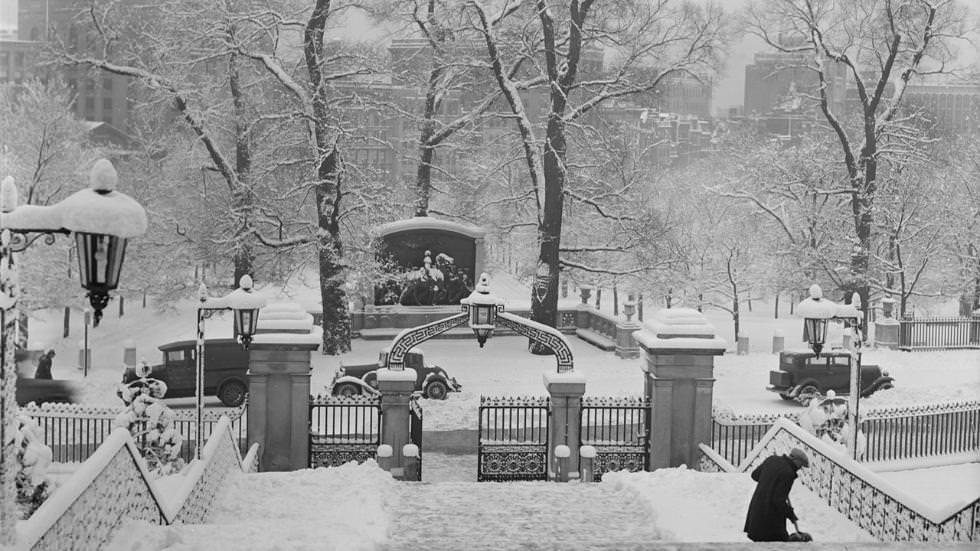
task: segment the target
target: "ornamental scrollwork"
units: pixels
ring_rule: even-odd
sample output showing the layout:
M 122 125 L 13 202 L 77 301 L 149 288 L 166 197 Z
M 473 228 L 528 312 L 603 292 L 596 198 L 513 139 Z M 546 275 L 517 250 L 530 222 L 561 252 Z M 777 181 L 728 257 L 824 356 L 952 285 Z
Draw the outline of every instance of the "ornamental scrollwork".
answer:
M 417 327 L 405 330 L 397 336 L 392 343 L 387 358 L 387 367 L 394 369 L 403 369 L 405 355 L 415 346 L 464 323 L 468 320 L 468 314 L 461 313 Z

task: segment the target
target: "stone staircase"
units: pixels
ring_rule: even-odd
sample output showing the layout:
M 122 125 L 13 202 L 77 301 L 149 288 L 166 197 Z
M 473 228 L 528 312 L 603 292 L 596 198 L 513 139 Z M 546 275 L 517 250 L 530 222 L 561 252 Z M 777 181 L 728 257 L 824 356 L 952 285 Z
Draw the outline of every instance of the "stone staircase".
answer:
M 399 489 L 400 506 L 393 507 L 399 512 L 393 520 L 390 542 L 382 549 L 470 550 L 537 549 L 589 550 L 594 549 L 639 549 L 661 538 L 653 526 L 646 506 L 632 491 L 617 491 L 609 484 L 562 484 L 541 482 L 501 483 L 450 482 L 434 483 L 404 483 Z M 466 514 L 454 515 L 454 511 L 466 511 Z

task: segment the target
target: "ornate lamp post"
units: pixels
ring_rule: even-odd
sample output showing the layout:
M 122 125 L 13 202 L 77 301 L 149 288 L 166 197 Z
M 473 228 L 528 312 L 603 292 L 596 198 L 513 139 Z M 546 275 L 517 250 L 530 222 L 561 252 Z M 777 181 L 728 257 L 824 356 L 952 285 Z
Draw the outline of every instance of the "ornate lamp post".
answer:
M 23 251 L 41 236 L 49 244 L 54 242 L 55 234 L 74 234 L 79 264 L 80 281 L 94 310 L 93 326 L 98 326 L 103 310 L 108 303 L 110 291 L 117 287 L 128 239 L 145 233 L 147 226 L 146 211 L 131 197 L 115 190 L 119 177 L 110 161 L 101 158 L 92 167 L 89 178 L 91 185 L 50 206 L 18 205 L 17 191 L 12 177 L 5 178 L 0 186 L 0 330 L 3 334 L 0 358 L 0 545 L 13 542 L 13 527 L 16 520 L 14 479 L 16 470 L 14 442 L 16 368 L 14 358 L 14 339 L 13 322 L 17 318 L 16 311 L 18 284 L 12 253 Z
M 497 314 L 503 307 L 504 301 L 490 293 L 488 276 L 482 273 L 480 280 L 472 293 L 466 298 L 459 300 L 468 313 L 468 325 L 475 332 L 480 348 L 484 347 L 487 338 L 492 335 L 495 326 Z
M 803 341 L 808 343 L 818 358 L 826 339 L 828 321 L 834 317 L 837 311 L 837 305 L 831 301 L 823 298 L 822 291 L 819 285 L 813 284 L 809 289 L 809 297 L 800 302 L 797 308 L 798 315 L 804 316 Z
M 253 293 L 253 283 L 250 275 L 243 275 L 239 283 L 239 288 L 221 298 L 208 298 L 206 285 L 202 282 L 199 288 L 200 305 L 197 310 L 196 374 L 195 388 L 196 418 L 195 460 L 200 458 L 203 441 L 202 427 L 203 409 L 205 333 L 205 320 L 215 311 L 233 310 L 234 320 L 234 334 L 240 341 L 244 349 L 248 350 L 252 337 L 255 333 L 260 309 L 266 305 L 265 298 Z
M 863 319 L 860 297 L 856 292 L 853 296 L 851 304 L 838 304 L 824 298 L 820 286 L 814 283 L 809 290 L 810 297 L 802 301 L 797 308 L 798 314 L 804 317 L 804 327 L 803 340 L 809 343 L 818 358 L 826 339 L 827 325 L 830 320 L 849 320 L 854 331 L 849 351 L 851 355 L 848 406 L 848 424 L 849 432 L 846 444 L 854 460 L 858 458 L 858 413 L 860 394 L 861 354 L 862 334 L 859 321 Z

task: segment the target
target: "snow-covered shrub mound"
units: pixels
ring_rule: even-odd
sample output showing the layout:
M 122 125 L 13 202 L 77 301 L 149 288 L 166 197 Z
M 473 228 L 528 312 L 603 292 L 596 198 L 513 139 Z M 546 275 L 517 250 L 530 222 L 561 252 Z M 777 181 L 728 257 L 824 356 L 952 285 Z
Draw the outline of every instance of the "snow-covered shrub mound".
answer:
M 43 436 L 39 426 L 30 418 L 24 415 L 16 415 L 16 430 L 14 434 L 14 440 L 17 462 L 17 471 L 15 477 L 16 501 L 21 513 L 21 518 L 28 518 L 47 498 L 53 489 L 53 481 L 47 476 L 52 460 L 52 449 L 44 444 Z

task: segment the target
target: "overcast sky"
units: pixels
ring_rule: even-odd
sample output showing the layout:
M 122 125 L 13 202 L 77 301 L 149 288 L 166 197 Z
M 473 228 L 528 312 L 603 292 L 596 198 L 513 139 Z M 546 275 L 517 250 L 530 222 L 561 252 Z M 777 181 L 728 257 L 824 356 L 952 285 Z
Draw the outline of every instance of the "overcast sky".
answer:
M 744 67 L 752 61 L 753 54 L 765 48 L 757 38 L 747 36 L 742 38 L 730 51 L 730 55 L 724 72 L 719 78 L 716 83 L 713 106 L 715 110 L 724 109 L 730 106 L 743 104 L 744 86 Z M 0 0 L 0 28 L 16 28 L 17 0 Z M 720 0 L 725 8 L 731 10 L 738 9 L 745 4 L 747 0 Z M 961 0 L 976 14 L 980 15 L 980 0 Z M 967 54 L 969 61 L 976 62 L 977 58 L 975 51 Z

